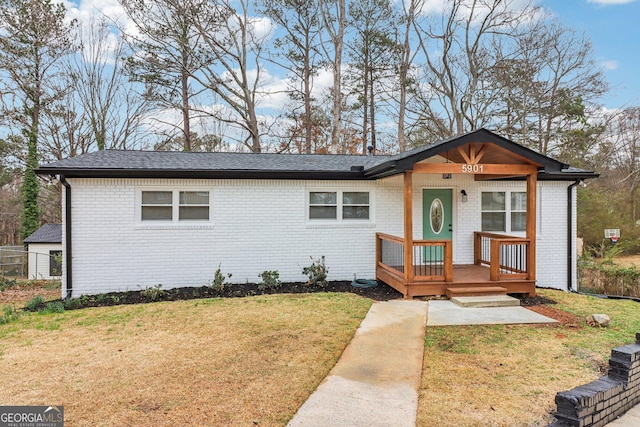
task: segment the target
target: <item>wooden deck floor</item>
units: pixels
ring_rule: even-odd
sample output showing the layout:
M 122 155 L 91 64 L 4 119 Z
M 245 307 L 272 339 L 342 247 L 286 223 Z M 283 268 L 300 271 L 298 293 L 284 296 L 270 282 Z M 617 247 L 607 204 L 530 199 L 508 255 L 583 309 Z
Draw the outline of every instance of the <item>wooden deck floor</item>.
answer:
M 524 293 L 532 296 L 535 295 L 535 281 L 518 279 L 512 280 L 490 281 L 490 268 L 486 266 L 470 265 L 453 265 L 453 278 L 452 282 L 437 281 L 417 281 L 406 284 L 403 277 L 394 275 L 385 270 L 378 269 L 377 275 L 379 279 L 393 287 L 407 297 L 441 295 L 446 295 L 446 288 L 475 287 L 489 287 L 498 286 L 506 288 L 508 293 Z M 415 270 L 415 275 L 429 275 L 424 266 L 418 266 Z M 438 271 L 433 271 L 433 275 L 437 275 L 442 274 Z

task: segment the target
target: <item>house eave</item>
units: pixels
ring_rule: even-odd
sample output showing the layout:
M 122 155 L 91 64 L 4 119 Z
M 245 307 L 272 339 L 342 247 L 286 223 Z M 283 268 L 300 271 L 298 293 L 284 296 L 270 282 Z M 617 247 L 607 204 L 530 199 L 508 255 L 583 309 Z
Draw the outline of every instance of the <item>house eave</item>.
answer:
M 171 179 L 272 179 L 295 180 L 366 180 L 371 178 L 365 177 L 363 169 L 358 166 L 349 171 L 316 171 L 266 170 L 195 170 L 173 169 L 72 169 L 54 168 L 40 168 L 35 170 L 36 174 L 43 175 L 62 175 L 68 178 L 148 178 Z

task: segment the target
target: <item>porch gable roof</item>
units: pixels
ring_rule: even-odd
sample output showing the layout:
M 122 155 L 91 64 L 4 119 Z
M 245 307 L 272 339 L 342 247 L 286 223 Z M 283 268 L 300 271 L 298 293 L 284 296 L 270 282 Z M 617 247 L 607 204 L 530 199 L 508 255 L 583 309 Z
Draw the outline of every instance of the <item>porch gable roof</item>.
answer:
M 538 166 L 542 175 L 553 175 L 557 179 L 567 173 L 570 168 L 568 165 L 524 147 L 483 128 L 475 131 L 415 148 L 391 157 L 385 162 L 380 163 L 364 173 L 369 177 L 379 178 L 398 174 L 413 169 L 415 164 L 435 156 L 441 156 L 454 161 L 458 158 L 457 149 L 468 144 L 491 144 L 504 152 L 512 154 L 512 158 L 519 158 L 521 163 L 529 164 Z M 585 178 L 598 177 L 592 172 L 575 168 L 571 171 L 576 174 L 585 174 Z

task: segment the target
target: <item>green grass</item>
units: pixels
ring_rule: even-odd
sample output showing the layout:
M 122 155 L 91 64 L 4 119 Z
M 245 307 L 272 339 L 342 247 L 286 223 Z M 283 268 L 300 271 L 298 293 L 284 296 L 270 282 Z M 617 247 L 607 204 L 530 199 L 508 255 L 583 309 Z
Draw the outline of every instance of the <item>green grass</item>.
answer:
M 612 349 L 635 341 L 635 332 L 640 332 L 640 304 L 632 301 L 608 300 L 557 291 L 539 290 L 540 294 L 558 302 L 550 308 L 574 315 L 574 321 L 563 325 L 497 325 L 430 327 L 426 330 L 424 363 L 418 415 L 418 426 L 447 425 L 483 427 L 548 425 L 556 408 L 554 401 L 556 393 L 587 383 L 603 375 Z M 585 323 L 585 317 L 596 313 L 605 313 L 612 319 L 609 328 L 592 328 Z
M 256 297 L 181 301 L 82 309 L 62 312 L 26 312 L 9 324 L 0 325 L 0 370 L 3 374 L 0 401 L 32 405 L 53 402 L 65 406 L 65 420 L 71 425 L 256 425 L 285 425 L 332 368 L 370 307 L 373 301 L 351 294 L 318 293 L 302 295 L 272 295 Z

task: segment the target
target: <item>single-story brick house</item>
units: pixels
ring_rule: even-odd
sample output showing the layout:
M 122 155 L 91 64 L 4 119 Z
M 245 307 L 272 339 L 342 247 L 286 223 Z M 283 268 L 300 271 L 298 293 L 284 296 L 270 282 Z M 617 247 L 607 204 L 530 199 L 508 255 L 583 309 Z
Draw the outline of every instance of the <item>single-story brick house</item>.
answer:
M 48 280 L 61 278 L 62 272 L 62 224 L 45 224 L 22 241 L 27 246 L 28 256 L 28 277 L 31 279 L 44 279 Z
M 105 150 L 40 166 L 36 173 L 57 177 L 64 184 L 63 207 L 63 296 L 143 289 L 160 283 L 164 288 L 207 285 L 218 267 L 236 283 L 257 282 L 259 272 L 277 270 L 282 281 L 303 281 L 302 268 L 324 255 L 331 280 L 351 280 L 354 276 L 382 280 L 409 297 L 419 295 L 442 295 L 457 287 L 502 285 L 511 293 L 535 293 L 535 285 L 566 290 L 576 287 L 576 186 L 583 180 L 598 177 L 594 172 L 578 170 L 483 129 L 391 156 L 317 155 L 124 151 Z

